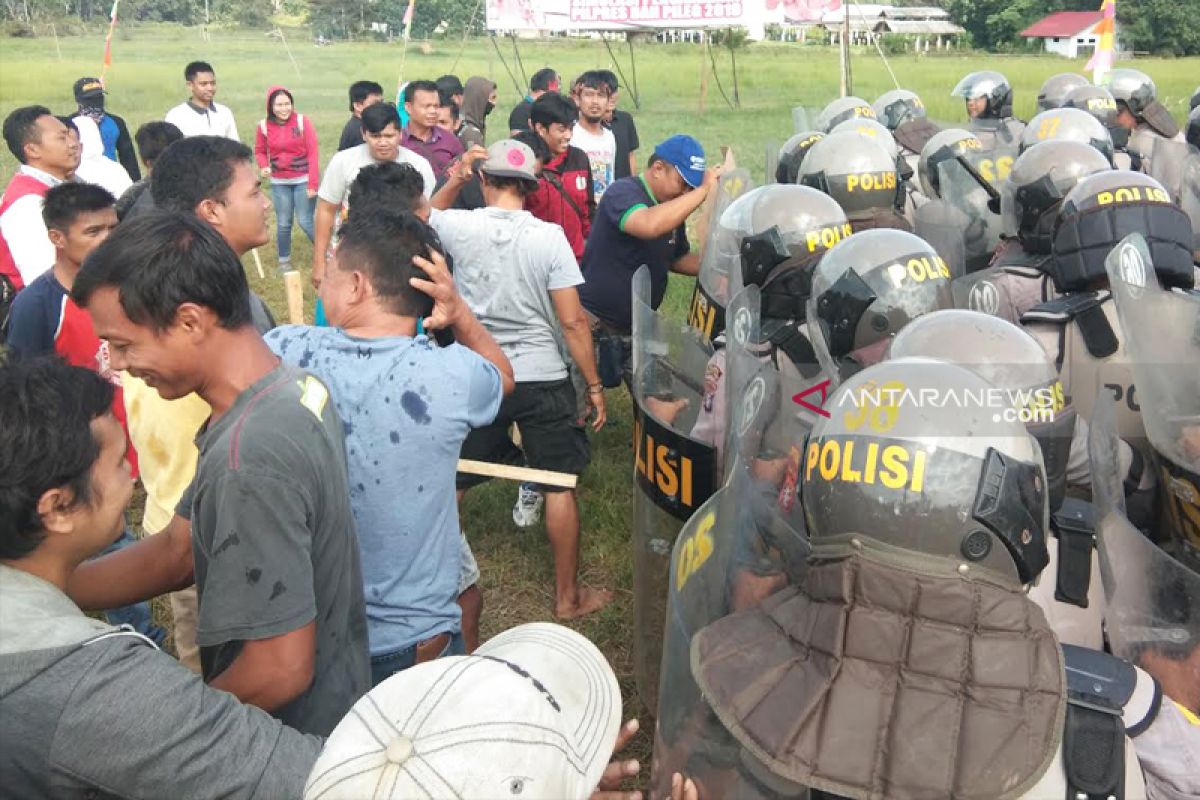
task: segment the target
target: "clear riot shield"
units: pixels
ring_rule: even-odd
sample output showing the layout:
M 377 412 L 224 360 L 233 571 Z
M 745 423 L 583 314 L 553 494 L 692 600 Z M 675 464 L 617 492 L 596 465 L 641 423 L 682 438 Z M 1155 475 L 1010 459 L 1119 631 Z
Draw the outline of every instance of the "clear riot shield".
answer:
M 744 412 L 742 406 L 746 404 L 754 411 L 763 403 L 765 386 L 762 381 L 755 382 L 755 377 L 767 366 L 768 346 L 762 344 L 760 322 L 761 294 L 757 286 L 751 285 L 742 290 L 733 298 L 727 311 L 726 345 L 724 349 L 724 433 L 721 446 L 721 473 L 723 477 L 732 474 L 738 450 L 738 443 L 744 432 L 739 430 L 737 419 L 754 419 L 754 413 Z
M 1200 570 L 1200 295 L 1164 290 L 1159 283 L 1146 242 L 1140 234 L 1130 234 L 1106 258 L 1106 268 L 1123 335 L 1146 433 L 1153 450 L 1161 491 L 1159 535 L 1170 535 L 1169 547 L 1185 562 Z
M 792 117 L 794 133 L 799 133 L 814 129 L 815 121 L 820 109 L 813 109 L 802 106 L 797 106 L 792 108 Z
M 1193 252 L 1195 260 L 1200 261 L 1200 152 L 1191 155 L 1185 162 L 1181 184 L 1180 206 L 1190 219 L 1193 227 Z
M 1200 644 L 1200 574 L 1161 548 L 1129 522 L 1123 508 L 1114 401 L 1108 393 L 1101 391 L 1097 398 L 1089 435 L 1089 450 L 1098 520 L 1097 539 L 1101 577 L 1107 601 L 1106 629 L 1112 652 L 1146 670 L 1159 681 L 1165 694 L 1174 700 L 1194 696 L 1194 678 L 1183 677 L 1187 672 L 1178 665 L 1196 660 L 1196 649 Z
M 953 232 L 942 232 L 943 239 L 949 235 L 952 244 L 944 244 L 955 256 L 961 249 L 963 268 L 962 272 L 955 272 L 956 266 L 948 260 L 955 277 L 978 271 L 987 267 L 998 244 L 1003 227 L 998 203 L 992 204 L 992 195 L 982 182 L 991 182 L 990 173 L 985 170 L 989 156 L 947 160 L 938 166 L 941 201 L 950 208 L 961 212 L 959 240 L 960 244 L 954 243 Z M 991 189 L 999 190 L 998 183 L 991 183 Z M 930 241 L 936 248 L 939 243 Z
M 741 286 L 740 259 L 739 248 L 741 236 L 739 231 L 733 230 L 723 224 L 725 213 L 735 200 L 743 196 L 755 186 L 747 169 L 738 169 L 720 176 L 718 193 L 712 211 L 700 259 L 699 272 L 689 310 L 688 322 L 708 343 L 725 329 L 725 308 L 729 300 Z
M 771 776 L 729 733 L 703 699 L 692 674 L 691 639 L 698 631 L 720 618 L 755 605 L 797 579 L 804 569 L 809 550 L 797 493 L 801 465 L 800 455 L 809 427 L 784 385 L 788 376 L 777 368 L 768 351 L 755 345 L 753 309 L 756 291 L 753 286 L 735 298 L 728 341 L 731 384 L 744 387 L 730 390 L 731 467 L 725 485 L 690 519 L 676 542 L 669 570 L 669 588 L 650 797 L 669 798 L 672 774 L 681 772 L 696 782 L 703 798 L 805 798 L 806 789 Z
M 672 545 L 684 524 L 715 490 L 716 456 L 713 444 L 693 437 L 692 432 L 702 408 L 706 367 L 714 351 L 691 326 L 664 318 L 651 308 L 650 272 L 644 266 L 633 276 L 632 335 L 635 464 L 633 509 L 634 575 L 634 659 L 638 691 L 647 705 L 653 709 L 657 692 L 661 636 L 666 603 L 667 571 Z
M 1187 162 L 1191 159 L 1200 156 L 1195 148 L 1185 142 L 1181 142 L 1155 137 L 1152 141 L 1150 151 L 1144 163 L 1144 170 L 1167 190 L 1175 203 L 1180 202 Z
M 779 159 L 779 143 L 773 139 L 768 139 L 765 144 L 765 174 L 764 185 L 772 184 L 777 182 L 776 176 Z

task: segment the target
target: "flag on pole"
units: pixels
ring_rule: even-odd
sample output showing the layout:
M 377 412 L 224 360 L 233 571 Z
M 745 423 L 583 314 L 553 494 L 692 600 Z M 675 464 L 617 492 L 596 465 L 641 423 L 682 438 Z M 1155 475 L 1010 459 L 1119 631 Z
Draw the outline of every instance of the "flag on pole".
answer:
M 110 24 L 106 38 L 103 61 L 102 77 L 104 71 L 111 66 L 112 61 L 111 54 L 112 37 L 116 26 L 119 0 L 114 0 L 110 15 Z
M 1093 71 L 1093 82 L 1097 85 L 1102 85 L 1107 74 L 1113 67 L 1115 59 L 1115 6 L 1116 0 L 1103 0 L 1101 7 L 1102 19 L 1096 29 L 1099 39 L 1095 51 L 1085 68 Z
M 415 0 L 409 0 L 402 22 L 404 30 L 403 35 L 406 41 L 410 38 L 410 34 L 413 16 Z

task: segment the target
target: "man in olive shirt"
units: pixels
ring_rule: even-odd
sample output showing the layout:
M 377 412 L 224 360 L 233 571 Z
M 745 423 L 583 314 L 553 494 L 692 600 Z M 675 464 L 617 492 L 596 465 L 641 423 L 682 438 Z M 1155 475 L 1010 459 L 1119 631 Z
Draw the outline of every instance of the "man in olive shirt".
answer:
M 92 254 L 74 283 L 73 298 L 91 314 L 97 335 L 109 342 L 113 366 L 143 379 L 167 400 L 197 392 L 213 411 L 195 440 L 200 454 L 195 478 L 167 529 L 117 553 L 80 566 L 68 587 L 72 597 L 83 609 L 125 604 L 121 597 L 147 598 L 196 583 L 199 596 L 198 642 L 205 681 L 265 710 L 299 731 L 326 736 L 370 684 L 362 580 L 348 488 L 342 426 L 325 385 L 301 369 L 282 366 L 251 324 L 247 282 L 238 258 L 217 232 L 191 214 L 155 212 L 129 222 Z

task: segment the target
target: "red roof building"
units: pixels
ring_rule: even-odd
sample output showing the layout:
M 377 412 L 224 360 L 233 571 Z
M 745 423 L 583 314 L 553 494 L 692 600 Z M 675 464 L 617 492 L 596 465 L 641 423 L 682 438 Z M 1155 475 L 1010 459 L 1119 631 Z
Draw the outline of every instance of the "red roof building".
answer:
M 1054 53 L 1069 58 L 1075 58 L 1093 51 L 1100 36 L 1095 30 L 1103 18 L 1101 11 L 1064 11 L 1049 15 L 1022 31 L 1020 35 L 1026 38 L 1041 38 L 1045 43 L 1045 48 L 1048 53 Z

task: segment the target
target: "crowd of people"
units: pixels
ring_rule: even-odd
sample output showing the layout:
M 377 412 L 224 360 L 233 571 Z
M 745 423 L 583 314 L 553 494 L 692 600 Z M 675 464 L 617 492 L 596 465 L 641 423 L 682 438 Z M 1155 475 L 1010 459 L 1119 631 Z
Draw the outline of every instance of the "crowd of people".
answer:
M 62 118 L 36 104 L 11 111 L 2 132 L 20 167 L 0 201 L 0 721 L 0 776 L 13 796 L 364 797 L 388 780 L 393 797 L 622 797 L 639 764 L 610 760 L 638 728 L 621 722 L 621 691 L 603 653 L 560 625 L 528 624 L 481 642 L 482 580 L 458 506 L 483 475 L 460 470 L 460 459 L 555 473 L 516 488 L 514 523 L 545 526 L 553 559 L 553 617 L 564 622 L 601 611 L 613 592 L 579 581 L 582 520 L 575 486 L 608 415 L 606 392 L 626 386 L 636 411 L 634 557 L 640 691 L 657 715 L 652 797 L 1186 797 L 1200 794 L 1200 588 L 1197 519 L 1200 320 L 1200 89 L 1181 128 L 1140 71 L 1117 69 L 1105 88 L 1070 75 L 1048 80 L 1029 124 L 1012 117 L 1012 87 L 999 72 L 971 73 L 955 88 L 969 119 L 961 129 L 931 121 L 919 96 L 903 89 L 796 112 L 797 132 L 773 157 L 765 187 L 709 164 L 700 142 L 681 132 L 643 150 L 612 71 L 587 70 L 566 87 L 553 68 L 538 70 L 502 132 L 487 132 L 498 88 L 485 76 L 409 81 L 391 103 L 378 82 L 355 81 L 336 154 L 322 161 L 316 128 L 288 87 L 270 86 L 251 149 L 218 94 L 215 67 L 197 60 L 183 70 L 189 98 L 131 135 L 94 77 L 75 82 L 76 113 Z M 272 207 L 280 272 L 290 272 L 293 222 L 312 240 L 315 325 L 280 325 L 250 288 L 240 258 L 269 242 Z M 962 405 L 951 416 L 861 399 L 881 387 L 920 394 L 1004 389 L 1041 423 Z M 1123 606 L 1120 521 L 1176 574 L 1132 612 Z M 672 272 L 696 278 L 691 325 L 655 320 Z M 147 601 L 169 595 L 175 658 L 166 655 Z M 139 532 L 126 522 L 135 480 L 146 494 Z M 1071 677 L 1100 671 L 1116 688 L 1078 689 Z M 704 207 L 704 240 L 693 248 L 686 224 Z M 1143 356 L 1148 340 L 1163 348 L 1165 367 Z M 678 360 L 681 336 L 701 361 Z

